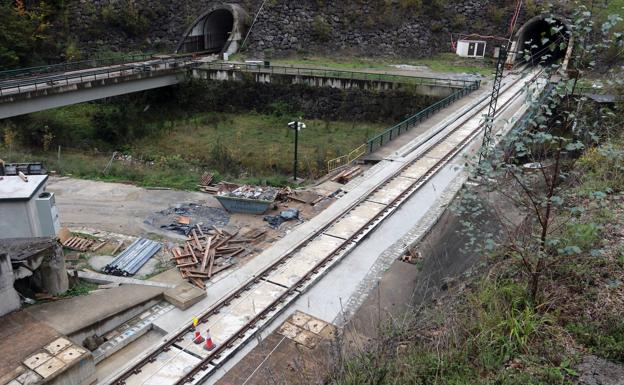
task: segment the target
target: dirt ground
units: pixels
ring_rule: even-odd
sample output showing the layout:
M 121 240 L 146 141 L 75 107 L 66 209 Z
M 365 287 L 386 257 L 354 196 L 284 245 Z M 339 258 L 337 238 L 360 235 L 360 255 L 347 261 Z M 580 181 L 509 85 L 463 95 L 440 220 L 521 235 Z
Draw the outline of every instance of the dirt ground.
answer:
M 221 208 L 219 202 L 211 195 L 205 193 L 167 190 L 151 190 L 130 185 L 68 178 L 57 178 L 51 177 L 46 190 L 54 192 L 62 226 L 77 228 L 83 227 L 136 236 L 142 236 L 152 233 L 178 240 L 182 237 L 170 231 L 162 231 L 158 228 L 145 223 L 146 219 L 156 213 L 181 204 L 193 203 L 208 207 Z M 229 226 L 237 227 L 268 228 L 261 215 L 231 214 L 229 220 Z M 270 210 L 266 215 L 275 215 L 286 208 L 292 207 L 300 209 L 303 220 L 308 219 L 320 212 L 329 202 L 314 207 L 292 201 L 279 205 L 277 209 Z M 279 232 L 285 232 L 297 223 L 291 222 L 281 226 Z

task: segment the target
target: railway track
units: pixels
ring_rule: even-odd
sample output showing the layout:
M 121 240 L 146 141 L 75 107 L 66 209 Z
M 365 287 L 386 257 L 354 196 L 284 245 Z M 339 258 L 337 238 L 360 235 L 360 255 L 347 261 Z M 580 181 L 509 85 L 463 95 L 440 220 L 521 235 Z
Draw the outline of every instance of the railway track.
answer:
M 356 247 L 361 240 L 402 205 L 412 195 L 444 167 L 482 132 L 480 118 L 486 106 L 482 101 L 477 108 L 461 116 L 462 122 L 456 125 L 448 125 L 419 147 L 422 152 L 368 194 L 347 208 L 337 219 L 326 224 L 294 249 L 264 269 L 255 277 L 221 300 L 199 318 L 198 330 L 204 335 L 209 328 L 217 347 L 209 352 L 192 342 L 195 330 L 191 325 L 133 364 L 108 383 L 116 385 L 171 384 L 179 385 L 201 383 L 209 377 L 270 321 L 286 309 L 287 305 L 303 293 L 338 261 Z M 500 97 L 499 113 L 511 105 L 524 90 L 524 85 L 537 79 L 541 71 L 531 70 L 505 85 Z

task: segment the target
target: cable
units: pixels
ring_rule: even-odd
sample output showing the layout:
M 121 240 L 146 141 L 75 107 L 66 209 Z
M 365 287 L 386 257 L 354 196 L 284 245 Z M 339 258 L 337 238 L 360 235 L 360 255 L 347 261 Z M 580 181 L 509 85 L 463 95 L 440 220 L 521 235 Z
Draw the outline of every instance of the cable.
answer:
M 246 379 L 242 384 L 242 385 L 246 385 L 247 383 L 255 374 L 264 364 L 269 358 L 277 349 L 282 343 L 286 338 L 285 335 L 273 349 L 271 352 L 269 352 L 265 358 L 254 370 Z

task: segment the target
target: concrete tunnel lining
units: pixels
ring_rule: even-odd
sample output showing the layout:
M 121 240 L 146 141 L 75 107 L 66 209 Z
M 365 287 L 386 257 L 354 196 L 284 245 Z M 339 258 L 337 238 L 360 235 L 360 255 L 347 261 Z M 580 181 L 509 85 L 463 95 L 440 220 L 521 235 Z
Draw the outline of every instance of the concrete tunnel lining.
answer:
M 530 52 L 534 64 L 542 62 L 542 57 L 548 54 L 548 57 L 543 59 L 549 64 L 565 57 L 567 47 L 561 47 L 560 43 L 564 42 L 567 45 L 570 38 L 570 27 L 564 18 L 553 15 L 542 14 L 532 18 L 521 27 L 516 34 L 514 54 L 516 62 L 524 61 L 525 53 Z M 547 38 L 549 41 L 542 41 L 542 38 Z M 532 57 L 539 54 L 539 58 Z
M 193 21 L 189 28 L 185 32 L 176 49 L 176 53 L 208 52 L 213 53 L 221 53 L 226 52 L 231 54 L 237 51 L 241 42 L 248 20 L 247 13 L 241 6 L 234 4 L 220 3 L 209 8 Z

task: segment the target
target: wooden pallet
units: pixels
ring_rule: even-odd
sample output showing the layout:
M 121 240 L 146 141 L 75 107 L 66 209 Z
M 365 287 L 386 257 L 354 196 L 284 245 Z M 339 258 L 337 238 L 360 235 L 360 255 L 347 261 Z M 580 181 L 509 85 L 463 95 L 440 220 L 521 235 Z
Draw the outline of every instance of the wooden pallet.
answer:
M 95 240 L 84 238 L 77 236 L 72 236 L 61 243 L 63 246 L 72 250 L 84 252 L 89 250 L 95 244 Z

